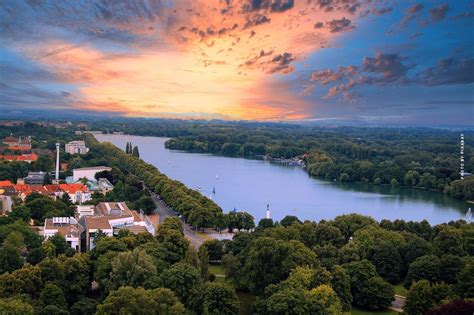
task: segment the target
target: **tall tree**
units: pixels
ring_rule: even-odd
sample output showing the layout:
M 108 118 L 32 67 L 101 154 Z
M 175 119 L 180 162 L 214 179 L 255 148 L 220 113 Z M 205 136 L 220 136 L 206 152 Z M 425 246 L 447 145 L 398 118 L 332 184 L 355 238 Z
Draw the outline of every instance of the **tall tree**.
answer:
M 140 156 L 138 146 L 134 146 L 133 149 L 132 155 L 139 158 Z

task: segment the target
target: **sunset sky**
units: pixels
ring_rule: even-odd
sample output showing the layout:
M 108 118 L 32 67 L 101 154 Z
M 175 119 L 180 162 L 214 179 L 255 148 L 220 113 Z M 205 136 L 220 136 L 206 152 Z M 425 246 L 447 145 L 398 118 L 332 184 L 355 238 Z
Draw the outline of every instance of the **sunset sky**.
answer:
M 124 116 L 216 119 L 334 121 L 352 121 L 430 125 L 471 125 L 474 119 L 474 1 L 453 1 L 273 0 L 140 1 L 98 0 L 51 1 L 43 0 L 6 0 L 0 2 L 0 113 L 49 110 L 53 113 L 79 111 Z

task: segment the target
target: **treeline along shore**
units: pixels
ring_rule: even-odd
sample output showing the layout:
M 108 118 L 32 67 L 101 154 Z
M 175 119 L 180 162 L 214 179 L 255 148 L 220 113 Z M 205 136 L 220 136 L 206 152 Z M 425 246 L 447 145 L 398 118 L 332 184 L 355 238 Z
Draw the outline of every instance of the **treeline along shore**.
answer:
M 166 142 L 166 148 L 198 153 L 208 153 L 233 157 L 240 157 L 258 159 L 265 157 L 270 160 L 289 160 L 300 161 L 310 175 L 328 180 L 346 182 L 363 182 L 378 185 L 388 185 L 423 189 L 444 192 L 458 199 L 474 201 L 474 177 L 469 174 L 474 172 L 474 131 L 463 131 L 465 140 L 463 153 L 465 177 L 461 180 L 460 170 L 461 158 L 460 131 L 422 128 L 407 128 L 315 127 L 288 124 L 237 122 L 215 122 L 167 120 L 132 121 L 92 125 L 105 132 L 118 131 L 136 135 L 173 137 Z

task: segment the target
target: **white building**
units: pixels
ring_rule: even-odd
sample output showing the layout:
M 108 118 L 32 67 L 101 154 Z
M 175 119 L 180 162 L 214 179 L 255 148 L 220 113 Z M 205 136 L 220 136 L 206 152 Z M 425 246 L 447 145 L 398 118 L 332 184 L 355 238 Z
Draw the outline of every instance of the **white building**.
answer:
M 94 239 L 99 230 L 111 237 L 117 234 L 122 229 L 126 229 L 136 234 L 141 233 L 155 233 L 155 228 L 148 218 L 144 215 L 129 209 L 125 202 L 100 202 L 94 209 L 94 215 L 87 215 L 85 214 L 80 217 L 79 221 L 84 230 L 86 251 L 90 251 L 94 246 Z
M 0 194 L 0 215 L 6 215 L 12 211 L 12 207 L 13 203 L 11 196 Z M 2 193 L 3 189 L 0 188 L 0 193 Z
M 56 234 L 59 234 L 63 236 L 70 247 L 74 249 L 79 253 L 81 249 L 80 244 L 80 237 L 82 230 L 81 226 L 78 223 L 73 217 L 54 217 L 45 220 L 43 234 L 46 240 Z
M 89 148 L 87 148 L 84 141 L 72 141 L 66 144 L 65 145 L 65 151 L 66 153 L 75 154 L 86 154 L 89 150 Z
M 96 181 L 95 176 L 96 173 L 104 171 L 110 171 L 113 169 L 112 168 L 104 166 L 97 166 L 95 167 L 90 167 L 74 169 L 73 172 L 73 181 L 76 182 L 83 178 L 85 178 L 92 181 Z
M 76 207 L 76 216 L 79 218 L 86 215 L 94 215 L 94 208 L 96 208 L 92 205 L 79 205 L 77 206 Z

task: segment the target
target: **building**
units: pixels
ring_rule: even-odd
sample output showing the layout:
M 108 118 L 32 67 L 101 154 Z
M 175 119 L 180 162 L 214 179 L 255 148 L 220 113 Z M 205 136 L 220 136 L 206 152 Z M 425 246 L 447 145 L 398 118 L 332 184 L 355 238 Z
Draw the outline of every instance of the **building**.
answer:
M 95 211 L 94 213 L 95 206 L 91 205 L 79 205 L 77 206 L 76 207 L 76 217 L 80 219 L 82 216 L 89 215 L 94 215 Z
M 65 152 L 71 154 L 86 154 L 89 150 L 89 148 L 87 148 L 84 141 L 72 141 L 66 144 L 65 145 Z
M 72 217 L 54 217 L 45 220 L 44 224 L 43 235 L 46 240 L 56 234 L 62 235 L 66 240 L 69 246 L 79 252 L 81 251 L 81 238 L 82 226 L 78 223 L 76 219 Z
M 14 155 L 0 155 L 0 160 L 3 160 L 11 162 L 12 161 L 20 161 L 28 163 L 31 163 L 37 161 L 38 157 L 35 153 L 30 153 L 32 154 Z
M 73 181 L 76 182 L 82 179 L 83 178 L 85 178 L 92 181 L 96 181 L 95 176 L 96 173 L 104 171 L 110 171 L 113 169 L 112 168 L 104 166 L 98 166 L 94 167 L 89 167 L 83 168 L 73 169 Z
M 4 193 L 3 189 L 0 188 L 0 215 L 5 215 L 11 212 L 13 203 L 11 196 L 2 194 Z
M 45 184 L 46 177 L 47 173 L 43 172 L 28 172 L 28 174 L 24 179 L 23 177 L 23 182 L 24 184 L 33 185 L 41 185 Z
M 7 137 L 3 139 L 3 144 L 7 145 L 10 149 L 15 150 L 15 148 L 19 148 L 18 150 L 22 150 L 20 148 L 24 149 L 29 150 L 31 150 L 31 137 L 21 137 L 17 138 L 12 136 Z
M 75 183 L 77 184 L 61 184 L 57 185 L 62 193 L 67 193 L 69 196 L 72 203 L 76 203 L 81 204 L 88 201 L 92 199 L 92 195 L 88 188 L 84 185 L 80 183 Z
M 114 189 L 114 185 L 110 183 L 110 182 L 108 179 L 104 178 L 99 178 L 98 185 L 99 190 L 103 193 L 102 194 L 106 195 L 106 194 Z
M 89 191 L 94 192 L 99 192 L 105 195 L 106 194 L 114 189 L 114 185 L 110 183 L 109 179 L 103 178 L 99 178 L 99 180 L 88 180 L 84 181 L 83 179 L 76 181 L 73 180 L 75 179 L 71 176 L 66 178 L 66 182 L 70 184 L 79 183 L 81 183 L 88 187 Z
M 94 209 L 94 215 L 82 215 L 79 220 L 80 225 L 84 228 L 83 232 L 83 250 L 88 251 L 94 248 L 94 239 L 99 231 L 100 231 L 111 237 L 117 235 L 120 230 L 126 229 L 136 234 L 141 233 L 155 233 L 155 229 L 149 218 L 142 214 L 129 209 L 125 202 L 100 202 Z
M 58 198 L 62 198 L 65 193 L 69 195 L 71 202 L 80 204 L 88 201 L 92 199 L 92 195 L 86 186 L 80 183 L 75 184 L 60 184 L 42 185 L 38 185 L 18 184 L 13 186 L 15 190 L 17 195 L 23 200 L 25 200 L 27 196 L 33 193 L 36 193 L 50 197 L 54 199 Z

